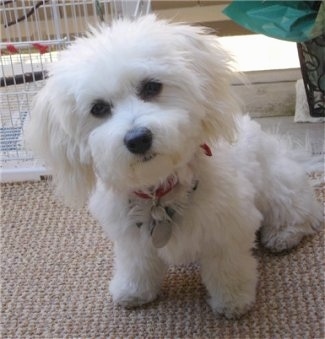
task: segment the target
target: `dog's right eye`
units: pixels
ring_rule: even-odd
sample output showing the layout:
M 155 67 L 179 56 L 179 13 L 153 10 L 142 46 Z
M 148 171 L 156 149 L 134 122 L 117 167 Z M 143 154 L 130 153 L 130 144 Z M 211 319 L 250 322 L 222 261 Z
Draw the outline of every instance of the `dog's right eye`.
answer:
M 107 117 L 111 115 L 112 105 L 109 103 L 105 101 L 99 100 L 94 103 L 90 111 L 91 114 L 95 117 L 99 118 L 103 118 Z
M 151 80 L 147 80 L 149 81 L 144 81 L 141 83 L 141 87 L 138 94 L 141 99 L 145 101 L 149 101 L 153 99 L 159 95 L 161 93 L 163 85 L 159 81 Z

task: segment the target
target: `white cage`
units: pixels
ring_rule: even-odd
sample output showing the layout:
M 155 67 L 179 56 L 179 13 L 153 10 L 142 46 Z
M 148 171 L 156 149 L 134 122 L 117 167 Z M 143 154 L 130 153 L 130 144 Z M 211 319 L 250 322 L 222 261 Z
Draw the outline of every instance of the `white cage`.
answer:
M 24 127 L 29 118 L 32 98 L 41 87 L 46 77 L 48 64 L 55 60 L 59 52 L 63 49 L 76 37 L 83 34 L 87 29 L 89 25 L 96 25 L 101 22 L 109 23 L 113 18 L 122 17 L 135 17 L 150 12 L 150 0 L 41 0 L 0 0 L 0 30 L 1 34 L 0 51 L 0 111 L 1 115 L 0 132 L 0 167 L 1 181 L 10 181 L 36 179 L 47 173 L 45 169 L 30 151 L 26 150 L 24 140 Z

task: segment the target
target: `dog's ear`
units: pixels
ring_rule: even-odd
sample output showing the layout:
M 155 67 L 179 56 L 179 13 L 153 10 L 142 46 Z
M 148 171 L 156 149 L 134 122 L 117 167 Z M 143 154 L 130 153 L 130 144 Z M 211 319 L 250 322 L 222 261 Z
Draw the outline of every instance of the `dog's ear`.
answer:
M 47 83 L 39 92 L 34 99 L 31 115 L 31 119 L 27 126 L 26 133 L 26 137 L 27 145 L 44 161 L 51 171 L 59 195 L 63 197 L 66 203 L 75 206 L 80 206 L 85 202 L 95 183 L 95 175 L 92 168 L 90 156 L 86 146 L 79 140 L 75 140 L 74 134 L 71 130 L 74 126 L 71 118 L 73 109 L 73 105 L 68 96 L 62 94 L 50 78 Z M 69 119 L 71 120 L 70 126 Z
M 209 29 L 201 27 L 196 27 L 184 25 L 175 25 L 177 32 L 180 37 L 178 41 L 181 51 L 188 51 L 186 58 L 189 71 L 195 73 L 199 83 L 200 92 L 198 95 L 206 114 L 202 122 L 203 127 L 207 138 L 216 139 L 222 138 L 232 143 L 236 138 L 236 117 L 240 112 L 239 101 L 231 87 L 231 83 L 235 78 L 240 79 L 241 75 L 234 72 L 234 61 L 229 52 L 224 49 L 219 42 L 217 36 Z

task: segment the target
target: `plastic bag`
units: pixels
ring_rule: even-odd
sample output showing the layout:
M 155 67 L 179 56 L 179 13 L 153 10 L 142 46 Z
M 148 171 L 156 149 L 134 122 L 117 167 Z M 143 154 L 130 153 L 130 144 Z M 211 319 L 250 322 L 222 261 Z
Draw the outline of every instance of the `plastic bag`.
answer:
M 300 42 L 306 41 L 324 33 L 325 28 L 324 19 L 324 15 L 325 9 L 324 2 L 320 1 L 252 1 L 236 0 L 224 9 L 223 13 L 239 24 L 243 26 L 249 30 L 275 38 L 289 41 Z

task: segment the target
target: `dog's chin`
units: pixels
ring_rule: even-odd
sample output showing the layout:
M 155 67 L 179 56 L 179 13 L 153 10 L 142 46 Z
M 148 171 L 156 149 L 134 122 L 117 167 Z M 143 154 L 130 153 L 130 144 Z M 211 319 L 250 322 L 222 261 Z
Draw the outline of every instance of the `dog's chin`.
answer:
M 132 183 L 132 187 L 139 189 L 151 186 L 154 186 L 165 180 L 168 177 L 176 171 L 181 161 L 180 156 L 176 155 L 178 154 L 173 155 L 159 154 L 155 153 L 152 153 L 139 157 L 132 162 L 130 166 L 130 178 Z

